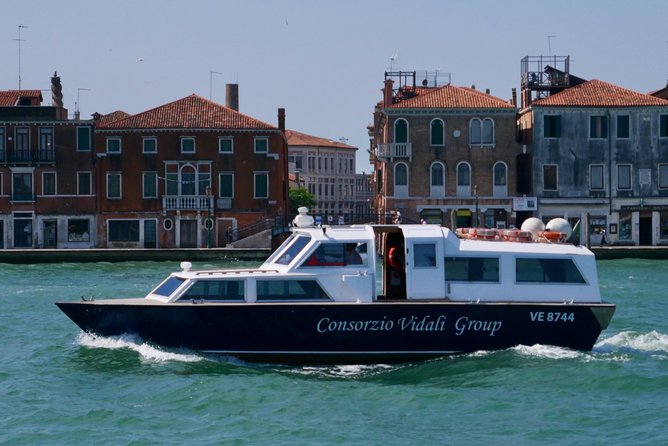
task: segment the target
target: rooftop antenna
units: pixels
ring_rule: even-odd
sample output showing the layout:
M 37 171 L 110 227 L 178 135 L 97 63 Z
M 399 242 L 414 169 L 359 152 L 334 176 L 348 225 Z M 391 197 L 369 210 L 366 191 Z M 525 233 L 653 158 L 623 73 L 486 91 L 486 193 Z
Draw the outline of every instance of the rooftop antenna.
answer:
M 27 26 L 23 25 L 18 25 L 18 38 L 13 40 L 18 41 L 18 82 L 19 86 L 18 89 L 20 92 L 22 88 L 21 81 L 21 42 L 26 40 L 21 38 L 21 29 L 23 28 L 27 28 Z
M 399 59 L 398 55 L 395 53 L 393 53 L 390 57 L 390 71 L 394 70 L 393 69 L 393 66 L 395 62 Z
M 345 137 L 340 137 L 339 140 L 341 143 L 346 144 L 349 140 L 349 138 Z
M 210 71 L 210 83 L 209 100 L 212 100 L 212 83 L 213 75 L 215 74 L 222 75 L 222 73 L 220 72 L 214 71 Z
M 548 42 L 548 56 L 551 57 L 551 39 L 558 37 L 555 35 L 549 35 L 547 36 Z
M 87 88 L 77 88 L 77 100 L 75 108 L 75 115 L 77 116 L 77 120 L 79 118 L 80 114 L 80 92 L 83 91 L 91 91 L 91 89 Z

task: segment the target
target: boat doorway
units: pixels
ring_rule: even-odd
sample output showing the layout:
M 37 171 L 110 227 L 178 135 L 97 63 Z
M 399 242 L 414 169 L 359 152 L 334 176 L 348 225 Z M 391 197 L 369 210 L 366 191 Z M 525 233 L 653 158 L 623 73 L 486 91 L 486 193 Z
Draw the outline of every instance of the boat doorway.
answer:
M 57 248 L 57 220 L 44 220 L 43 225 L 43 248 Z
M 378 298 L 390 300 L 401 299 L 406 299 L 407 295 L 407 290 L 405 261 L 406 249 L 404 235 L 400 228 L 396 227 L 375 227 L 374 230 L 376 235 L 377 247 L 377 251 L 380 257 L 382 280 L 382 288 L 378 293 Z
M 652 245 L 652 221 L 651 212 L 641 212 L 639 216 L 639 246 L 648 246 Z

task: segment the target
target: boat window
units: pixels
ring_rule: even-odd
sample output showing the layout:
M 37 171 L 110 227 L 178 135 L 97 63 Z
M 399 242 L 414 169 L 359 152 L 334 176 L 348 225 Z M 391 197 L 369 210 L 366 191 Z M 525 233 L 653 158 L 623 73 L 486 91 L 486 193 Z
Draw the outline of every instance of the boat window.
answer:
M 480 282 L 499 282 L 499 259 L 488 257 L 445 257 L 445 281 Z
M 280 255 L 274 262 L 283 265 L 288 265 L 304 248 L 310 241 L 311 239 L 310 237 L 303 235 L 298 235 L 295 239 Z
M 152 294 L 168 297 L 186 280 L 181 278 L 175 277 L 169 277 L 152 292 Z
M 578 283 L 582 284 L 586 282 L 572 259 L 551 259 L 529 258 L 516 258 L 516 282 L 535 282 L 568 283 Z
M 257 280 L 257 300 L 262 301 L 306 300 L 329 300 L 329 297 L 321 287 L 316 280 Z
M 179 300 L 196 300 L 219 301 L 244 301 L 244 280 L 199 280 L 190 287 Z
M 302 265 L 304 267 L 324 267 L 363 266 L 367 266 L 367 243 L 322 243 L 316 250 Z
M 435 244 L 432 243 L 428 244 L 413 244 L 414 262 L 414 267 L 436 267 L 436 249 Z

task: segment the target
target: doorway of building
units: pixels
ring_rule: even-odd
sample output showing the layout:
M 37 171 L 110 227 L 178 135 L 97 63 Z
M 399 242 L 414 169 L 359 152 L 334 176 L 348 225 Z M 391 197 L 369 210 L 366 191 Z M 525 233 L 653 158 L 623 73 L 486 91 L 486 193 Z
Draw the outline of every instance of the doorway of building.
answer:
M 157 220 L 144 220 L 143 225 L 144 223 L 144 248 L 157 248 Z
M 57 248 L 57 220 L 44 220 L 43 225 L 43 248 Z
M 639 216 L 639 246 L 645 246 L 652 245 L 652 218 L 650 212 L 641 212 Z
M 197 220 L 180 220 L 180 248 L 197 248 Z
M 5 248 L 4 243 L 4 220 L 0 220 L 0 249 L 4 249 Z
M 14 248 L 29 248 L 33 247 L 32 220 L 32 213 L 16 212 L 18 213 L 14 213 L 14 229 L 13 233 L 14 237 Z

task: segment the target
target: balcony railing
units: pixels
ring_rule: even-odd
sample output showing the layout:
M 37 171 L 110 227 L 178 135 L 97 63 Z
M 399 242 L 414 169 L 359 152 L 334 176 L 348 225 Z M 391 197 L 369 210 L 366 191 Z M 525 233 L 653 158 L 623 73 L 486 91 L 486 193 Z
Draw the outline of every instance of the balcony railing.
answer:
M 55 163 L 55 151 L 52 147 L 51 149 L 44 149 L 32 150 L 28 149 L 0 150 L 0 162 L 4 162 L 24 164 L 39 163 Z
M 181 195 L 183 196 L 163 196 L 163 210 L 209 210 L 214 211 L 214 197 L 205 195 L 189 196 Z
M 412 143 L 387 143 L 383 144 L 378 144 L 377 153 L 378 158 L 382 159 L 405 158 L 412 158 Z

